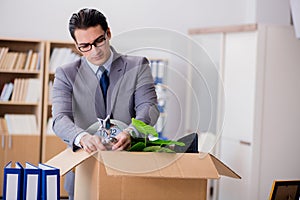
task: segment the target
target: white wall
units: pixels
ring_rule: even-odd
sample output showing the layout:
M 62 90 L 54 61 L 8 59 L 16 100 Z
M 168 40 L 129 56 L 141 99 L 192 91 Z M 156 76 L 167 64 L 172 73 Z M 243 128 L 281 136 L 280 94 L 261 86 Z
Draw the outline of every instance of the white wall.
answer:
M 290 5 L 289 0 L 257 0 L 256 11 L 256 21 L 265 24 L 273 24 L 286 25 L 290 24 Z
M 123 31 L 144 27 L 162 27 L 186 33 L 189 28 L 251 23 L 255 23 L 255 1 L 253 0 L 191 0 L 184 1 L 180 0 L 126 0 L 122 1 L 118 0 L 90 0 L 86 1 L 80 0 L 51 0 L 46 1 L 32 0 L 0 0 L 0 37 L 6 36 L 11 37 L 32 38 L 52 40 L 63 40 L 70 39 L 67 28 L 68 22 L 71 14 L 84 7 L 95 7 L 102 11 L 107 17 L 112 30 L 113 34 L 117 34 Z

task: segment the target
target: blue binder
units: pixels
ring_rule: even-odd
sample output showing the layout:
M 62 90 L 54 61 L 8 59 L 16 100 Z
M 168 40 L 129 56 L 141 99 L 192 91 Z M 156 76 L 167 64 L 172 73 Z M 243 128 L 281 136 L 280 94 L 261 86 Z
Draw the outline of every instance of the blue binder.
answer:
M 3 194 L 3 200 L 22 200 L 23 180 L 23 169 L 22 165 L 18 162 L 15 163 L 15 166 L 12 166 L 12 162 L 9 162 L 4 168 L 4 175 Z
M 30 163 L 26 162 L 26 164 L 24 168 L 24 176 L 23 189 L 23 199 L 26 200 L 40 200 L 40 191 L 41 175 L 41 170 L 37 167 L 33 165 Z
M 44 200 L 59 200 L 60 198 L 60 174 L 59 169 L 40 163 L 38 166 L 39 169 L 41 169 L 41 199 Z

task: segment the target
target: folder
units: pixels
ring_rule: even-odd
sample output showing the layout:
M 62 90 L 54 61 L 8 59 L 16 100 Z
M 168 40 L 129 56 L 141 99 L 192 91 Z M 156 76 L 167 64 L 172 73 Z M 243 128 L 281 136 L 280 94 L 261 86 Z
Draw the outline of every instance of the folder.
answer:
M 161 60 L 158 60 L 157 63 L 157 71 L 158 69 L 157 76 L 157 83 L 161 83 L 162 84 L 164 80 L 163 81 L 165 74 L 165 62 Z
M 4 175 L 3 194 L 3 200 L 22 200 L 23 180 L 23 169 L 22 165 L 18 162 L 15 163 L 15 166 L 12 166 L 12 162 L 9 162 L 4 168 Z
M 26 163 L 24 170 L 24 174 L 23 179 L 24 177 L 23 188 L 23 199 L 26 200 L 40 200 L 40 184 L 41 180 L 40 172 L 41 170 L 37 167 L 27 162 Z
M 41 199 L 44 200 L 59 200 L 60 196 L 60 174 L 59 169 L 40 163 L 38 166 L 38 167 L 41 171 Z

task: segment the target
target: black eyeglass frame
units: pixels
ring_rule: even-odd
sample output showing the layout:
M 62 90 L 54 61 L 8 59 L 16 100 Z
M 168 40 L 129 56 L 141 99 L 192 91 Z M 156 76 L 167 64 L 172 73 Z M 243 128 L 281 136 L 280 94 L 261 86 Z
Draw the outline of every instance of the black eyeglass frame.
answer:
M 94 43 L 82 43 L 78 45 L 77 44 L 77 49 L 78 47 L 79 51 L 83 52 L 87 52 L 91 50 L 93 45 L 95 47 L 100 47 L 104 45 L 106 42 L 107 37 L 106 32 L 102 35 L 101 35 L 92 42 Z M 86 48 L 86 50 L 82 50 L 82 48 Z

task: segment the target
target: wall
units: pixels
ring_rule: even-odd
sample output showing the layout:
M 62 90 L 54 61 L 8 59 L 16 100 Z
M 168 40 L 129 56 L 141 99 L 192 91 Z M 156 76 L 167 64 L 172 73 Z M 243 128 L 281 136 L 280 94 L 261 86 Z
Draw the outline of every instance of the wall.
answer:
M 67 29 L 68 20 L 72 13 L 84 7 L 95 7 L 103 11 L 109 20 L 110 25 L 114 34 L 129 30 L 136 28 L 147 27 L 162 27 L 175 30 L 186 33 L 189 28 L 196 27 L 219 26 L 221 25 L 255 23 L 255 1 L 249 0 L 228 0 L 224 1 L 218 0 L 212 0 L 208 1 L 202 0 L 189 0 L 185 1 L 179 0 L 166 0 L 162 1 L 156 0 L 128 0 L 122 1 L 112 0 L 108 1 L 94 0 L 85 1 L 79 0 L 53 0 L 49 1 L 27 0 L 22 1 L 18 0 L 0 0 L 0 36 L 49 39 L 54 40 L 63 40 L 70 39 Z
M 280 0 L 257 0 L 256 11 L 256 21 L 260 23 L 267 24 L 271 24 L 286 25 L 290 24 L 290 7 L 289 0 L 284 1 Z

